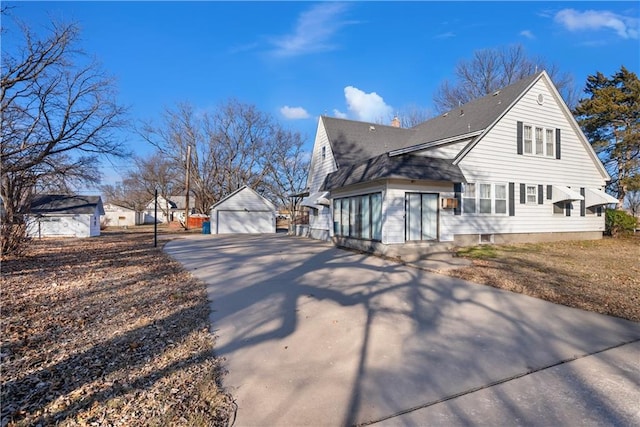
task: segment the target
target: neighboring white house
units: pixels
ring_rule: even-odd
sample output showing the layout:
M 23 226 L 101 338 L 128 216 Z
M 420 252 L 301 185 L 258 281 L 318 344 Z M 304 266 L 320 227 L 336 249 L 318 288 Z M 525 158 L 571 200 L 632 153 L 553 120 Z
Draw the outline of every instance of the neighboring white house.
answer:
M 136 212 L 135 210 L 111 203 L 104 204 L 104 210 L 105 212 L 100 221 L 106 220 L 108 226 L 122 227 L 139 225 L 144 223 L 145 213 L 143 212 Z
M 270 201 L 247 186 L 243 186 L 222 199 L 211 207 L 211 214 L 210 218 L 211 234 L 242 233 L 276 233 L 276 206 Z
M 389 254 L 404 253 L 441 242 L 459 245 L 509 242 L 601 238 L 604 227 L 603 206 L 618 201 L 603 191 L 609 176 L 547 74 L 543 71 L 409 129 L 390 126 L 324 117 L 319 120 L 307 183 L 309 194 L 302 202 L 314 211 L 310 218 L 310 237 L 334 241 L 338 244 Z
M 159 195 L 158 200 L 157 212 L 158 214 L 158 222 L 166 222 L 179 221 L 179 218 L 183 218 L 186 204 L 186 197 L 183 195 L 172 195 L 167 199 Z M 153 223 L 154 221 L 155 203 L 153 199 L 147 204 L 144 213 L 144 223 Z M 195 197 L 191 196 L 189 201 L 190 211 L 191 214 L 195 214 Z
M 94 237 L 100 235 L 100 216 L 105 214 L 100 196 L 66 195 L 40 195 L 35 197 L 31 204 L 29 214 L 25 215 L 25 221 L 27 225 L 27 234 L 32 237 L 51 237 L 55 236 Z

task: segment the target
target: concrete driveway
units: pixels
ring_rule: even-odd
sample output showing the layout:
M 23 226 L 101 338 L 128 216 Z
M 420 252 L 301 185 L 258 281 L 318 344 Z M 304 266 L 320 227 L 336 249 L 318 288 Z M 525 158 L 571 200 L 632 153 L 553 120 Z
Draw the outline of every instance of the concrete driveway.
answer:
M 208 285 L 218 355 L 225 357 L 228 373 L 223 382 L 236 398 L 238 409 L 236 425 L 350 425 L 379 423 L 387 425 L 640 425 L 640 324 L 552 304 L 533 298 L 430 273 L 371 256 L 340 250 L 326 243 L 283 235 L 221 236 L 198 235 L 167 243 L 165 250 Z

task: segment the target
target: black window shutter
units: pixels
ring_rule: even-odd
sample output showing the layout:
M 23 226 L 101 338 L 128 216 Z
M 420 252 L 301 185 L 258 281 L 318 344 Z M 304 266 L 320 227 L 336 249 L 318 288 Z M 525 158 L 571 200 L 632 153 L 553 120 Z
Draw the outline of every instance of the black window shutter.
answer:
M 597 209 L 597 216 L 600 217 L 602 216 L 602 210 L 603 212 L 602 206 L 598 206 Z
M 566 216 L 570 217 L 571 216 L 572 202 L 570 201 L 566 201 L 565 204 L 565 212 Z
M 546 198 L 549 200 L 553 199 L 552 198 L 552 185 L 547 185 L 546 194 Z
M 511 182 L 510 182 L 508 187 L 509 207 L 509 216 L 515 216 L 515 183 Z
M 561 159 L 561 131 L 558 127 L 558 129 L 556 129 L 556 142 L 555 146 L 556 152 L 556 159 Z
M 454 183 L 454 188 L 455 198 L 457 201 L 456 206 L 454 209 L 454 215 L 461 215 L 462 209 L 462 184 L 460 183 Z
M 517 154 L 522 155 L 523 153 L 523 122 L 519 121 L 517 123 Z
M 580 216 L 585 216 L 586 214 L 586 209 L 584 197 L 585 195 L 585 188 L 580 188 L 580 193 L 583 197 L 583 198 L 580 202 Z
M 522 183 L 520 185 L 520 202 L 521 204 L 525 204 L 526 202 L 526 185 Z
M 543 204 L 544 202 L 543 185 L 538 185 L 538 204 Z

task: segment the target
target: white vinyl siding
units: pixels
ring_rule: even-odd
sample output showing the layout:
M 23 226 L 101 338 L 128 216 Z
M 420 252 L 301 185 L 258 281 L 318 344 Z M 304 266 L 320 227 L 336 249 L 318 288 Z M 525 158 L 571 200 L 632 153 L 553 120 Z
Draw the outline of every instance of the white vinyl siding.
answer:
M 323 121 L 321 116 L 318 124 L 311 161 L 309 172 L 307 179 L 307 186 L 311 194 L 312 193 L 320 191 L 322 185 L 327 175 L 337 170 L 335 162 Z
M 434 158 L 453 159 L 459 154 L 461 150 L 467 146 L 471 139 L 467 139 L 460 141 L 441 145 L 412 153 L 414 155 L 419 155 L 426 156 Z
M 570 119 L 556 102 L 555 96 L 542 78 L 520 99 L 458 164 L 468 182 L 514 183 L 515 215 L 490 216 L 486 221 L 469 221 L 463 210 L 462 214 L 446 218 L 440 223 L 457 234 L 560 232 L 597 231 L 604 230 L 604 218 L 596 215 L 579 216 L 574 209 L 573 216 L 554 215 L 551 201 L 544 197 L 542 205 L 536 200 L 529 204 L 520 204 L 520 184 L 537 185 L 555 185 L 576 188 L 602 188 L 606 183 L 602 174 Z M 547 157 L 548 147 L 544 156 L 518 155 L 516 138 L 518 121 L 523 122 L 523 138 L 526 126 L 545 128 L 545 146 L 547 146 L 547 130 L 553 130 L 553 150 L 555 151 L 555 129 L 561 129 L 561 158 L 556 160 L 555 155 Z M 544 94 L 545 102 L 540 106 L 536 101 L 538 93 Z

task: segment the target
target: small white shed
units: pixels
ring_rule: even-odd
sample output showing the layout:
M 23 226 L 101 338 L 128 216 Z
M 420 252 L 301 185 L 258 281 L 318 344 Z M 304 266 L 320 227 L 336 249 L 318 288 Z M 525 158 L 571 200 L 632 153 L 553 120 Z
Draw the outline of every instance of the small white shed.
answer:
M 274 204 L 247 186 L 243 186 L 222 199 L 211 207 L 211 234 L 227 234 L 276 233 L 276 208 Z
M 124 227 L 139 225 L 144 222 L 144 212 L 137 212 L 132 209 L 111 203 L 104 204 L 104 214 L 102 219 L 106 220 L 107 226 Z
M 30 213 L 24 216 L 27 227 L 27 234 L 32 237 L 51 237 L 56 236 L 79 237 L 94 237 L 100 235 L 100 216 L 105 214 L 100 196 L 67 195 L 40 195 L 35 197 L 31 204 Z

